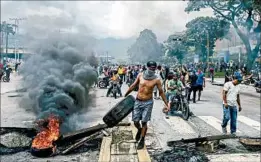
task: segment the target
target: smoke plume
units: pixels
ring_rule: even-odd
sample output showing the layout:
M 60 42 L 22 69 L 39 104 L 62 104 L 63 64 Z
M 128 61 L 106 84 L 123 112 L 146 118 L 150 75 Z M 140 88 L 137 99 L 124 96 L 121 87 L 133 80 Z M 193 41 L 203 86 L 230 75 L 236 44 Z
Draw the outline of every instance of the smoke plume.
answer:
M 52 114 L 60 117 L 63 122 L 64 128 L 69 126 L 67 121 L 71 115 L 86 109 L 90 100 L 89 93 L 91 87 L 97 79 L 97 75 L 94 69 L 88 64 L 88 60 L 86 60 L 86 51 L 80 43 L 82 41 L 73 36 L 72 37 L 67 35 L 68 40 L 61 36 L 53 36 L 34 44 L 34 54 L 26 60 L 21 70 L 24 82 L 23 83 L 28 92 L 28 96 L 23 101 L 26 105 L 31 107 L 36 114 L 38 119 L 45 119 Z M 85 42 L 86 46 L 89 42 Z

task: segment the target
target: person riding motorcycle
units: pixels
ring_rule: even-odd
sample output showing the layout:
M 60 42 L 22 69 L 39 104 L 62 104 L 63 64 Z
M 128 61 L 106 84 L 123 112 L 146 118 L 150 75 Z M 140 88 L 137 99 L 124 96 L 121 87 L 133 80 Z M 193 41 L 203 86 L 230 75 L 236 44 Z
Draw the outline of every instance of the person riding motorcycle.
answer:
M 169 96 L 168 103 L 168 110 L 169 112 L 173 112 L 173 108 L 171 111 L 171 106 L 174 99 L 181 90 L 183 88 L 182 83 L 182 82 L 178 80 L 178 78 L 177 73 L 174 73 L 173 75 L 173 79 L 169 80 L 167 86 L 167 90 L 168 88 L 167 92 Z M 167 115 L 166 117 L 168 118 L 168 114 L 165 115 Z
M 110 79 L 110 84 L 109 88 L 107 92 L 107 96 L 106 94 L 107 98 L 111 92 L 111 91 L 113 87 L 113 82 L 117 82 L 117 86 L 118 92 L 122 98 L 121 87 L 120 89 L 121 85 L 121 80 L 119 75 L 118 74 L 117 70 L 114 70 L 113 73 L 113 75 Z

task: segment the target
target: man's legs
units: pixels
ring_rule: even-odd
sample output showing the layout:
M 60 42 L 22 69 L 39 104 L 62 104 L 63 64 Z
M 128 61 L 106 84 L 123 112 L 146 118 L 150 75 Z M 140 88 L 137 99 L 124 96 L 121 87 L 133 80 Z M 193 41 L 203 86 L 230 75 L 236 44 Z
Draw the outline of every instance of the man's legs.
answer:
M 134 121 L 134 125 L 137 129 L 138 130 L 136 135 L 135 140 L 138 142 L 140 139 L 142 132 L 141 126 L 139 121 Z
M 143 149 L 145 144 L 145 138 L 147 131 L 147 122 L 150 121 L 153 105 L 153 101 L 152 99 L 148 101 L 143 101 L 141 106 L 142 110 L 142 122 L 141 137 L 137 147 L 137 149 Z
M 193 103 L 196 103 L 196 97 L 197 87 L 193 87 L 192 89 L 193 93 Z
M 203 89 L 202 85 L 200 85 L 198 89 L 199 93 L 198 91 L 198 101 L 200 101 L 201 96 L 201 92 Z
M 123 82 L 127 81 L 126 80 L 126 74 L 123 74 Z
M 111 91 L 113 87 L 111 83 L 110 86 L 108 89 L 106 96 L 108 97 L 111 92 Z
M 230 108 L 228 107 L 229 108 L 225 108 L 224 104 L 223 106 L 223 120 L 221 125 L 222 129 L 222 133 L 226 134 L 227 132 L 227 127 L 226 129 L 227 124 L 230 119 Z
M 232 134 L 236 133 L 237 125 L 237 107 L 235 106 L 231 107 L 230 108 L 230 117 L 231 119 L 230 124 L 231 134 Z
M 122 98 L 121 86 L 119 85 L 117 85 L 118 92 Z

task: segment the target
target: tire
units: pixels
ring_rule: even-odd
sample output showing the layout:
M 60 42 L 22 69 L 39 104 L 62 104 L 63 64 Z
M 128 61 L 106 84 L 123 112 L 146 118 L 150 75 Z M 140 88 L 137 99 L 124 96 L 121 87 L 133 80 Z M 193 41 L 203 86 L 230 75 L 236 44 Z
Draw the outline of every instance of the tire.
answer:
M 190 116 L 190 112 L 189 105 L 186 100 L 185 100 L 183 104 L 182 113 L 182 117 L 184 120 L 188 120 L 189 116 Z
M 135 99 L 132 95 L 129 95 L 118 103 L 108 112 L 106 114 L 103 118 L 104 123 L 110 128 L 115 126 L 121 121 L 128 115 L 131 113 L 134 107 Z
M 3 82 L 9 82 L 9 81 L 6 76 L 3 76 Z
M 117 93 L 114 89 L 113 94 L 113 96 L 116 100 L 117 96 Z
M 244 82 L 245 85 L 249 85 L 250 84 L 250 80 L 249 82 L 248 80 Z
M 98 84 L 99 88 L 106 88 L 107 87 L 105 82 L 103 81 L 99 81 Z

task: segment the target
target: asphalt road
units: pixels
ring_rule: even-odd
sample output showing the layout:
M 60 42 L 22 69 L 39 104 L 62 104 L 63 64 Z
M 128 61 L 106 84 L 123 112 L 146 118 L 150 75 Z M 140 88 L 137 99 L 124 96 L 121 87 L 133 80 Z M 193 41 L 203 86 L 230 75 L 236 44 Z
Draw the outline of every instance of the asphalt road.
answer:
M 163 102 L 160 100 L 154 100 L 154 105 L 151 122 L 149 124 L 148 136 L 146 142 L 147 147 L 151 153 L 154 149 L 169 149 L 166 144 L 168 140 L 179 140 L 182 138 L 188 138 L 209 135 L 216 135 L 221 134 L 222 108 L 222 102 L 221 95 L 222 87 L 211 85 L 208 81 L 202 95 L 201 100 L 196 103 L 191 103 L 190 108 L 194 115 L 188 121 L 184 121 L 182 118 L 175 116 L 170 117 L 170 119 L 166 119 L 162 112 Z M 1 126 L 20 126 L 22 127 L 30 125 L 35 118 L 35 114 L 32 113 L 30 106 L 21 104 L 23 101 L 21 97 L 9 97 L 17 93 L 6 93 L 21 87 L 21 77 L 17 76 L 12 76 L 12 79 L 10 83 L 1 83 Z M 260 137 L 260 94 L 256 93 L 253 87 L 243 86 L 241 95 L 242 111 L 238 113 L 238 135 L 245 135 L 249 136 Z M 85 113 L 79 114 L 71 117 L 71 121 L 75 124 L 76 129 L 85 128 L 102 122 L 102 118 L 110 108 L 122 99 L 122 98 L 115 99 L 111 97 L 105 97 L 107 89 L 94 88 L 92 94 L 94 99 Z M 248 153 L 248 151 L 243 148 L 237 141 L 225 140 L 230 149 L 234 149 L 233 152 L 244 153 Z M 21 161 L 26 156 L 23 154 L 19 154 L 15 156 L 20 158 Z M 123 95 L 127 89 L 127 85 L 123 85 L 122 89 Z M 7 156 L 5 159 L 10 161 L 11 156 Z M 72 156 L 74 159 L 83 155 Z M 131 115 L 129 115 L 127 120 L 131 121 Z M 136 91 L 131 94 L 136 96 Z M 226 154 L 230 152 L 222 152 Z

